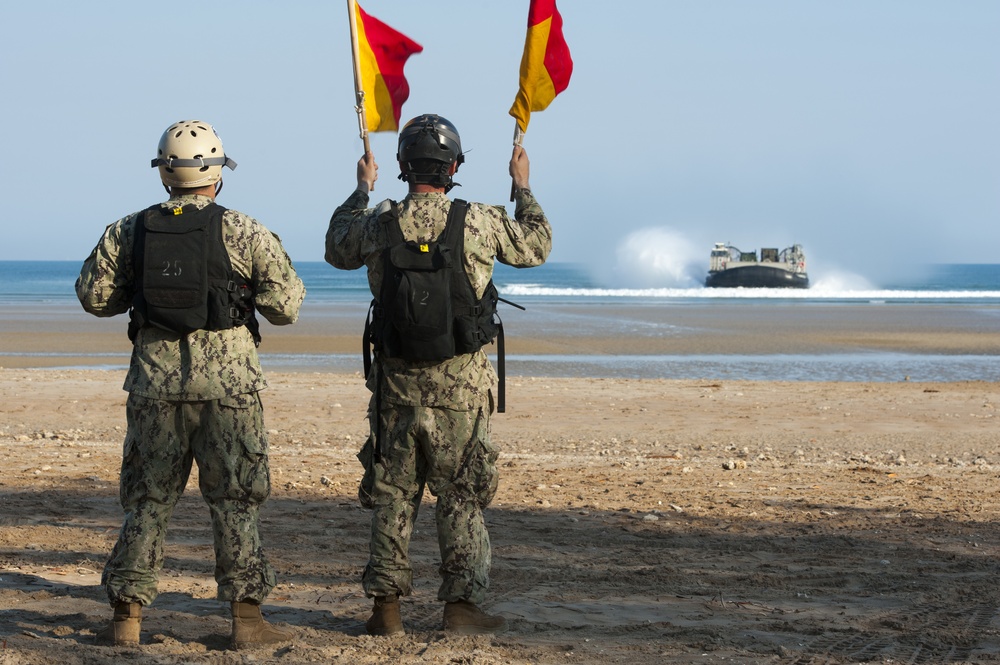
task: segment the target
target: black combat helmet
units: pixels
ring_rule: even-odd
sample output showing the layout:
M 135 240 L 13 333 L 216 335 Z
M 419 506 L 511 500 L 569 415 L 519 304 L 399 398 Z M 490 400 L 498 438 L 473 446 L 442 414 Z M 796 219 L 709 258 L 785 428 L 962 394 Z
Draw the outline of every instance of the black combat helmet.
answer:
M 464 161 L 459 133 L 451 122 L 437 114 L 424 114 L 414 118 L 405 124 L 399 135 L 397 158 L 401 165 L 400 179 L 406 182 L 417 184 L 429 184 L 450 190 L 455 184 L 448 172 L 451 164 L 461 165 Z

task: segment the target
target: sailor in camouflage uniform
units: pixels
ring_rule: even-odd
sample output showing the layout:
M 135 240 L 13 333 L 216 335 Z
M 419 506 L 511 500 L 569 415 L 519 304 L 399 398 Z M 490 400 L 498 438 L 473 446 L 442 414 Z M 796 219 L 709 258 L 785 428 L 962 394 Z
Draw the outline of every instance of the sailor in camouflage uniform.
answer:
M 487 615 L 479 609 L 488 588 L 491 559 L 490 543 L 482 512 L 497 491 L 497 448 L 490 442 L 490 418 L 493 408 L 492 388 L 497 378 L 492 364 L 482 349 L 440 361 L 412 361 L 380 354 L 376 340 L 376 361 L 366 380 L 373 393 L 369 413 L 372 434 L 359 456 L 367 471 L 359 493 L 364 504 L 373 509 L 369 559 L 362 580 L 365 593 L 374 599 L 374 610 L 365 627 L 371 635 L 404 633 L 398 597 L 411 594 L 412 572 L 407 549 L 425 485 L 437 499 L 435 516 L 442 564 L 438 599 L 445 602 L 443 626 L 446 631 L 468 634 L 498 632 L 507 628 L 504 617 Z M 513 220 L 502 207 L 470 203 L 465 217 L 463 266 L 477 297 L 481 299 L 492 277 L 494 260 L 517 267 L 538 266 L 546 260 L 551 248 L 551 226 L 528 186 L 529 160 L 522 148 L 516 146 L 508 168 L 514 181 L 516 206 Z M 452 177 L 464 159 L 457 129 L 441 116 L 423 115 L 408 122 L 400 133 L 398 157 L 402 179 L 408 183 L 409 193 L 397 206 L 399 227 L 405 240 L 428 243 L 442 235 L 452 202 L 445 193 L 454 185 Z M 377 166 L 370 152 L 357 163 L 358 189 L 333 214 L 326 237 L 326 260 L 339 269 L 356 269 L 366 265 L 371 292 L 378 298 L 382 284 L 383 256 L 390 243 L 380 216 L 392 203 L 388 201 L 368 209 L 369 193 L 377 177 Z
M 193 460 L 198 464 L 200 490 L 211 512 L 219 600 L 231 602 L 233 647 L 287 641 L 292 635 L 263 621 L 259 607 L 275 584 L 275 575 L 263 553 L 258 531 L 259 511 L 270 492 L 267 440 L 258 392 L 267 386 L 257 357 L 255 309 L 274 325 L 292 324 L 296 319 L 306 291 L 278 237 L 253 218 L 213 203 L 222 185 L 222 165 L 234 168 L 211 124 L 184 120 L 165 130 L 153 166 L 158 168 L 170 200 L 110 224 L 83 266 L 75 290 L 85 310 L 103 318 L 132 310 L 133 353 L 125 381 L 127 426 L 120 480 L 120 499 L 126 517 L 102 578 L 115 613 L 112 623 L 98 634 L 98 643 L 120 645 L 139 643 L 142 607 L 155 599 L 168 520 L 185 487 Z M 163 216 L 168 224 L 200 219 L 213 210 L 216 239 L 215 261 L 232 270 L 227 293 L 236 285 L 246 299 L 225 301 L 220 309 L 223 322 L 208 320 L 201 329 L 168 330 L 173 312 L 167 308 L 167 322 L 151 323 L 154 298 L 144 280 L 156 277 L 147 270 L 140 272 L 136 263 L 162 262 L 149 238 L 154 235 L 149 219 Z M 187 277 L 198 270 L 180 269 L 190 257 L 190 251 L 169 274 Z M 203 294 L 195 305 L 205 306 Z

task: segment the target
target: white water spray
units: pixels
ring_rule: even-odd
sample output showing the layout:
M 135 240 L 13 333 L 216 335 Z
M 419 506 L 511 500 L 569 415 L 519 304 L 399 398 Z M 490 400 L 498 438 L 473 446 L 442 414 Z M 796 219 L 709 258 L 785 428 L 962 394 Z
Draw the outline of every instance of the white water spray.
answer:
M 838 293 L 856 291 L 866 291 L 875 288 L 864 276 L 848 272 L 834 270 L 821 272 L 819 277 L 813 277 L 811 290 L 815 293 Z
M 634 231 L 623 239 L 616 250 L 617 259 L 613 279 L 616 283 L 631 287 L 644 288 L 689 288 L 701 285 L 707 270 L 707 250 L 698 249 L 680 233 L 665 227 L 654 227 Z

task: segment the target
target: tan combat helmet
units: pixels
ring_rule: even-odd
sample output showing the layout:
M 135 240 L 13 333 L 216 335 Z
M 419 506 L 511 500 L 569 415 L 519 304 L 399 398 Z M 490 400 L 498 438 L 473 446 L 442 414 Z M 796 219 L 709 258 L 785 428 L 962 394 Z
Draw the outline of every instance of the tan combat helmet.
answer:
M 171 125 L 163 134 L 159 142 L 157 157 L 151 161 L 151 166 L 159 169 L 161 180 L 164 186 L 185 188 L 200 187 L 221 181 L 222 166 L 228 166 L 232 171 L 237 167 L 236 162 L 225 156 L 222 143 L 212 125 L 198 120 L 184 120 Z

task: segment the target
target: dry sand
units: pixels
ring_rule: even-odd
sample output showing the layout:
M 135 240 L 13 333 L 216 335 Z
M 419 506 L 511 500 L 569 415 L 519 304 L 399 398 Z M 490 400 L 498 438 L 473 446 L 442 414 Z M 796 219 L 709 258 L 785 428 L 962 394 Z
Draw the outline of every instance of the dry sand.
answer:
M 354 455 L 364 438 L 366 394 L 359 376 L 304 373 L 271 374 L 264 400 L 272 448 L 273 494 L 264 511 L 263 535 L 280 583 L 264 607 L 268 619 L 295 627 L 294 644 L 242 653 L 227 651 L 228 612 L 215 598 L 209 519 L 193 478 L 171 524 L 159 599 L 146 611 L 142 646 L 132 649 L 91 646 L 93 635 L 110 614 L 98 577 L 121 520 L 116 486 L 125 415 L 121 371 L 0 368 L 0 437 L 4 454 L 0 491 L 0 665 L 35 663 L 421 663 L 497 664 L 506 663 L 1000 663 L 998 491 L 997 390 L 993 383 L 888 384 L 508 378 L 508 413 L 495 416 L 493 436 L 501 449 L 501 488 L 487 516 L 494 545 L 492 588 L 486 608 L 509 617 L 511 630 L 503 635 L 456 639 L 440 632 L 436 543 L 431 505 L 422 510 L 412 545 L 416 592 L 404 602 L 405 637 L 372 638 L 363 633 L 369 605 L 358 581 L 367 555 L 368 514 L 355 501 L 359 469 Z

